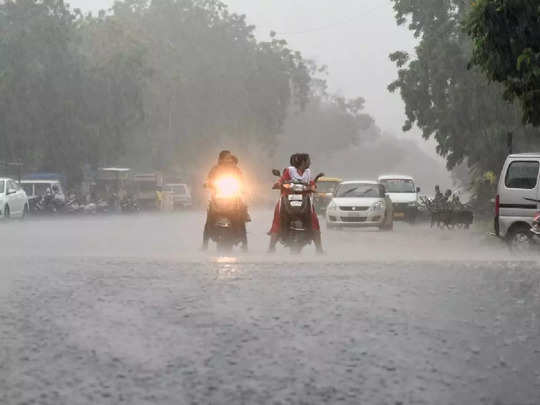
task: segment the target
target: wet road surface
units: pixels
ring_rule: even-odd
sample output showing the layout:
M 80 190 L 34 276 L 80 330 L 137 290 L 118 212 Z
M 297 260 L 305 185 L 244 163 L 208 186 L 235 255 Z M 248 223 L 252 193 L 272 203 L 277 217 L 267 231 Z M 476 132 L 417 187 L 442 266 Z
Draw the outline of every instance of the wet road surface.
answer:
M 540 268 L 536 257 L 518 261 L 502 246 L 475 232 L 429 230 L 422 226 L 397 225 L 394 233 L 359 230 L 325 233 L 326 257 L 316 257 L 311 246 L 299 258 L 282 251 L 276 256 L 266 256 L 265 226 L 270 223 L 271 211 L 252 214 L 256 221 L 250 225 L 250 254 L 228 257 L 198 252 L 202 214 L 151 215 L 0 224 L 3 233 L 0 256 L 0 404 L 220 404 L 225 403 L 266 404 L 307 404 L 330 403 L 357 404 L 540 404 Z

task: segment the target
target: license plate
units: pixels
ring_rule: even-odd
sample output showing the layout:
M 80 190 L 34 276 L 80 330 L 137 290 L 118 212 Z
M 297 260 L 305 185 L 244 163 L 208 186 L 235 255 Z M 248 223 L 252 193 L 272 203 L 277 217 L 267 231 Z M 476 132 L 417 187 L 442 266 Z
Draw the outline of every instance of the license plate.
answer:
M 289 201 L 301 201 L 303 200 L 303 196 L 301 195 L 292 194 L 288 196 Z
M 394 218 L 403 218 L 405 217 L 405 213 L 397 212 L 398 213 L 394 213 Z

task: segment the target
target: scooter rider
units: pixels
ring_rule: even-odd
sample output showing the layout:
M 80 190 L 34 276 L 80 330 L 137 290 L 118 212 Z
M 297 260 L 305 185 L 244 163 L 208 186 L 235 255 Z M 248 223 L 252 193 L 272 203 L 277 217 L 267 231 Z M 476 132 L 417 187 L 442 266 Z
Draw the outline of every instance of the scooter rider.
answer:
M 228 150 L 219 152 L 217 165 L 212 168 L 209 173 L 205 185 L 207 187 L 211 185 L 217 179 L 222 176 L 231 175 L 237 178 L 243 184 L 243 176 L 241 171 L 238 166 L 238 159 Z M 238 225 L 242 240 L 242 248 L 247 251 L 247 239 L 246 222 L 250 221 L 249 216 L 245 202 L 242 208 L 243 212 L 241 216 L 243 218 Z M 207 212 L 207 216 L 203 236 L 203 250 L 207 250 L 210 237 L 210 226 L 214 218 L 210 206 Z
M 284 170 L 282 177 L 274 185 L 274 189 L 281 189 L 282 184 L 292 180 L 301 181 L 310 185 L 313 192 L 316 188 L 316 185 L 312 177 L 310 168 L 311 162 L 309 154 L 303 153 L 298 154 L 293 154 L 290 159 L 290 166 Z M 271 237 L 269 248 L 270 253 L 275 252 L 278 240 L 283 229 L 281 229 L 281 198 L 285 193 L 283 190 L 279 199 L 276 205 L 272 227 L 269 233 Z M 318 253 L 323 253 L 319 221 L 313 206 L 311 208 L 311 227 L 312 237 Z

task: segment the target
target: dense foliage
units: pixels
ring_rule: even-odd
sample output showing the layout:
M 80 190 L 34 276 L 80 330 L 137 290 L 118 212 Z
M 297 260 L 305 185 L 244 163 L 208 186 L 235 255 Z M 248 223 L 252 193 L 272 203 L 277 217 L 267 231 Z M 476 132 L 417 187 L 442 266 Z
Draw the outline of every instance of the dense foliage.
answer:
M 448 168 L 452 169 L 466 161 L 480 177 L 489 170 L 498 173 L 507 152 L 507 133 L 514 132 L 515 150 L 527 150 L 534 141 L 534 129 L 522 125 L 519 106 L 504 101 L 502 87 L 489 82 L 478 69 L 467 69 L 472 53 L 472 43 L 463 28 L 463 22 L 470 9 L 470 2 L 465 0 L 393 0 L 398 24 L 407 24 L 419 40 L 415 57 L 399 51 L 390 56 L 399 68 L 398 79 L 389 86 L 390 91 L 399 91 L 406 105 L 407 120 L 403 130 L 410 130 L 417 125 L 426 139 L 435 137 L 438 152 L 446 158 Z
M 540 3 L 536 0 L 478 0 L 473 6 L 467 21 L 467 30 L 474 41 L 474 45 L 472 63 L 480 67 L 490 80 L 502 83 L 505 89 L 505 97 L 509 100 L 518 99 L 522 107 L 524 122 L 530 123 L 536 126 L 540 125 Z
M 50 170 L 65 172 L 76 180 L 83 164 L 94 166 L 124 163 L 144 169 L 164 169 L 176 166 L 188 166 L 207 151 L 212 155 L 219 146 L 273 145 L 289 112 L 303 109 L 310 95 L 311 70 L 299 53 L 289 49 L 285 41 L 275 38 L 267 42 L 258 42 L 243 16 L 230 13 L 225 5 L 217 0 L 128 0 L 117 2 L 110 12 L 84 16 L 72 10 L 61 0 L 9 0 L 0 6 L 0 161 L 23 160 L 26 170 Z

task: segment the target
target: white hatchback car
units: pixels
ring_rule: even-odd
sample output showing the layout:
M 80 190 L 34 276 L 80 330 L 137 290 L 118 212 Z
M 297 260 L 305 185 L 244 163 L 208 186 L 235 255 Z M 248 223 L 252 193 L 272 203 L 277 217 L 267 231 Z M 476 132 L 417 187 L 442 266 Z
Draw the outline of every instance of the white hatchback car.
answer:
M 361 227 L 377 227 L 382 230 L 393 230 L 393 208 L 391 200 L 386 194 L 384 186 L 374 181 L 347 181 L 341 183 L 335 192 L 335 196 L 330 203 L 327 209 L 327 227 L 330 229 L 338 227 L 352 226 Z
M 15 217 L 24 218 L 28 212 L 28 200 L 25 192 L 19 185 L 19 184 L 12 179 L 8 178 L 0 178 L 0 217 L 7 218 L 11 218 Z

